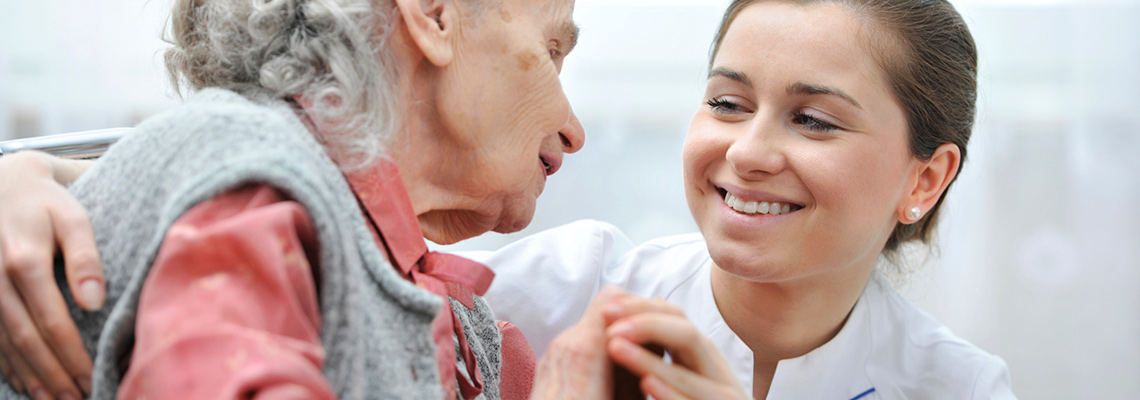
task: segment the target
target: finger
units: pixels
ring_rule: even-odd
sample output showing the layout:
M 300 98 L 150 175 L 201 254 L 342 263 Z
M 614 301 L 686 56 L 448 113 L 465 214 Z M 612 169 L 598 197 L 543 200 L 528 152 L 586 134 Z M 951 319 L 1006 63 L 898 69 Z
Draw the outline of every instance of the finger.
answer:
M 7 361 L 7 357 L 0 353 L 0 372 L 8 383 L 14 387 L 18 386 L 17 385 L 17 379 L 11 366 Z
M 9 340 L 15 353 L 20 355 L 50 393 L 60 394 L 67 393 L 78 399 L 79 392 L 70 375 L 47 344 L 25 309 L 14 305 L 24 304 L 8 279 L 0 279 L 0 305 L 0 320 L 7 334 L 5 338 Z M 65 310 L 63 324 L 53 322 L 49 325 L 40 327 L 50 336 L 56 336 L 56 340 L 68 338 L 67 329 L 76 330 Z M 34 382 L 25 374 L 20 375 L 30 389 Z M 58 306 L 66 310 L 62 297 L 56 292 Z M 75 330 L 73 340 L 82 345 Z M 17 363 L 10 356 L 15 368 Z M 33 306 L 32 312 L 37 312 Z M 24 275 L 36 275 L 33 273 Z
M 641 379 L 640 386 L 645 394 L 655 399 L 664 400 L 685 400 L 686 398 L 679 392 L 663 382 L 662 380 L 653 375 L 649 375 Z
M 638 344 L 654 344 L 665 347 L 671 354 L 675 362 L 701 374 L 707 375 L 723 373 L 729 368 L 715 347 L 688 319 L 674 315 L 656 314 L 638 314 L 618 320 L 606 330 L 609 337 L 620 337 Z
M 26 392 L 30 394 L 32 390 L 38 389 L 43 387 L 42 383 L 14 348 L 7 336 L 4 335 L 0 337 L 0 350 L 2 350 L 6 359 L 12 367 L 14 378 L 11 382 L 13 387 L 17 392 Z
M 595 321 L 599 323 L 605 323 L 604 310 L 617 302 L 631 296 L 626 292 L 617 286 L 611 285 L 607 285 L 601 289 L 588 306 L 582 317 L 581 321 Z
M 609 342 L 607 349 L 614 362 L 626 368 L 635 374 L 642 377 L 651 376 L 656 376 L 667 382 L 675 388 L 686 388 L 685 392 L 696 392 L 707 391 L 707 387 L 714 385 L 710 379 L 697 374 L 680 366 L 668 363 L 662 358 L 635 344 L 617 336 Z
M 617 320 L 627 316 L 644 313 L 657 313 L 673 315 L 684 317 L 684 312 L 678 307 L 660 298 L 648 299 L 630 295 L 617 300 L 606 306 L 603 312 L 606 318 L 607 325 Z
M 36 372 L 49 383 L 62 381 L 58 377 L 46 378 L 48 374 L 58 374 L 55 370 L 39 370 L 40 365 L 53 365 L 45 361 L 36 363 L 36 359 L 53 358 L 61 365 L 69 376 L 67 380 L 77 382 L 85 394 L 90 390 L 90 379 L 93 369 L 93 363 L 83 344 L 77 328 L 71 318 L 67 305 L 55 282 L 54 272 L 50 265 L 32 265 L 14 267 L 15 274 L 13 281 L 33 318 L 43 339 L 51 353 L 40 355 L 24 354 L 24 358 L 37 367 Z M 102 298 L 102 271 L 96 271 L 99 290 Z M 83 224 L 87 224 L 85 212 L 79 206 L 80 214 L 77 218 L 82 219 Z M 65 233 L 66 228 L 56 225 L 56 233 Z M 5 300 L 1 304 L 17 304 Z M 88 281 L 79 285 L 88 285 L 93 282 Z M 72 293 L 79 293 L 73 285 Z M 66 260 L 69 267 L 73 260 Z M 64 389 L 53 385 L 52 389 Z M 16 333 L 9 329 L 10 334 Z
M 93 230 L 87 214 L 80 203 L 70 196 L 61 196 L 63 204 L 50 211 L 51 222 L 64 257 L 66 273 L 69 286 L 79 306 L 89 311 L 97 310 L 103 305 L 105 298 L 104 277 L 95 243 Z

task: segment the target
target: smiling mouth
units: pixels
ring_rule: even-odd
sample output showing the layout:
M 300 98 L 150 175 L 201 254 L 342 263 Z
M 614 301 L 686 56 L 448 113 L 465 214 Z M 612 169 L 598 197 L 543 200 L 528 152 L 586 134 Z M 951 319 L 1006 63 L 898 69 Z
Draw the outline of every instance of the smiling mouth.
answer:
M 787 214 L 805 208 L 801 205 L 783 202 L 751 201 L 745 201 L 726 191 L 725 189 L 717 188 L 717 190 L 726 205 L 739 213 L 750 215 L 778 215 Z

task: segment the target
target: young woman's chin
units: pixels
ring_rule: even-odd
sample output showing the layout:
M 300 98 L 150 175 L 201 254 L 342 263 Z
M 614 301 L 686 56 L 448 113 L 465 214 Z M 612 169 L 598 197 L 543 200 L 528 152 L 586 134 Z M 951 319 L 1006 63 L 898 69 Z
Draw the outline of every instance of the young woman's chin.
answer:
M 793 279 L 801 272 L 795 265 L 778 252 L 763 246 L 758 246 L 754 243 L 743 243 L 718 239 L 708 241 L 708 249 L 711 257 L 717 268 L 730 275 L 741 280 L 758 283 L 770 283 L 781 282 Z

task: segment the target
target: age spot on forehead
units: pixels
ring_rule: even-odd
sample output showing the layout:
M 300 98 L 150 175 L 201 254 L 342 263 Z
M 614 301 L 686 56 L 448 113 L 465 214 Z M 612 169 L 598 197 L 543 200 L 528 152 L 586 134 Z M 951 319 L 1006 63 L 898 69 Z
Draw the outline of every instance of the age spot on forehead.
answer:
M 515 56 L 518 62 L 518 66 L 520 70 L 524 71 L 528 71 L 534 67 L 538 63 L 539 59 L 537 55 L 532 52 L 522 51 L 523 52 L 516 53 Z
M 499 14 L 501 18 L 504 22 L 509 23 L 513 21 L 513 17 L 510 12 L 506 7 L 500 6 L 499 9 Z

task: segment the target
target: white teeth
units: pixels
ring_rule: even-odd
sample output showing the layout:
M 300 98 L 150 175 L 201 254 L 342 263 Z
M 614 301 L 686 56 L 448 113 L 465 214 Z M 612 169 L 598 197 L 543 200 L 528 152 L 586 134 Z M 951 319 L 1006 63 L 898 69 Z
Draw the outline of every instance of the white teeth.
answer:
M 726 193 L 724 198 L 725 204 L 739 212 L 747 214 L 762 214 L 777 215 L 789 213 L 792 205 L 783 203 L 755 202 L 746 202 L 738 198 L 730 193 Z
M 743 205 L 743 210 L 742 211 L 749 214 L 756 213 L 758 205 L 756 202 L 748 202 Z

